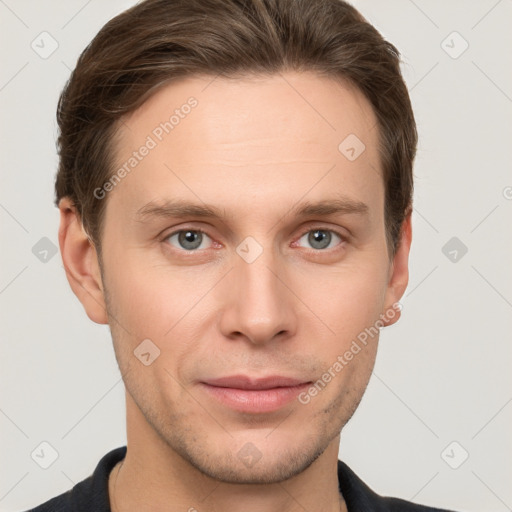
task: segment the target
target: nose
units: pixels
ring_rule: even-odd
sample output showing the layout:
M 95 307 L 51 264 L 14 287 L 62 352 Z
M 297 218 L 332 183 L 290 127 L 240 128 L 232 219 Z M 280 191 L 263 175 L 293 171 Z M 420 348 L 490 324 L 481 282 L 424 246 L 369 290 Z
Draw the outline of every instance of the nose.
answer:
M 234 254 L 234 268 L 222 282 L 221 298 L 220 327 L 221 331 L 224 336 L 231 339 L 244 339 L 254 345 L 260 345 L 286 339 L 294 335 L 297 327 L 297 317 L 296 312 L 298 300 L 290 286 L 288 277 L 290 273 L 284 261 L 279 262 L 270 249 L 265 249 L 255 261 L 249 262 Z

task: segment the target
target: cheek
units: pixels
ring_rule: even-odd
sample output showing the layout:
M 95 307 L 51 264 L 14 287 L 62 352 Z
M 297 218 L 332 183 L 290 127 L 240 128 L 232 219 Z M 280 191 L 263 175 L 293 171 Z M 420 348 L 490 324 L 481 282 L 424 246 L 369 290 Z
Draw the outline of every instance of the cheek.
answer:
M 208 293 L 219 279 L 216 271 L 207 272 L 203 269 L 195 268 L 172 268 L 161 261 L 154 263 L 150 261 L 141 254 L 124 257 L 122 265 L 114 265 L 114 253 L 111 253 L 108 277 L 106 285 L 111 296 L 109 311 L 115 319 L 111 323 L 116 354 L 125 369 L 136 368 L 148 376 L 154 373 L 150 368 L 154 370 L 160 368 L 159 378 L 163 378 L 168 386 L 169 375 L 161 371 L 165 367 L 175 378 L 186 378 L 188 366 L 187 362 L 197 359 L 197 354 L 204 350 L 205 331 L 210 332 L 213 327 L 211 311 L 214 306 Z M 148 338 L 157 348 L 144 343 L 159 356 L 150 367 L 143 367 L 134 356 L 134 351 Z
M 308 276 L 302 276 L 297 284 L 300 296 L 305 305 L 312 311 L 325 328 L 332 338 L 348 342 L 362 330 L 374 324 L 382 312 L 386 291 L 385 270 L 376 266 L 362 266 L 341 267 L 335 270 L 331 269 L 327 272 L 312 273 Z
M 143 253 L 123 258 L 122 265 L 111 264 L 109 273 L 108 286 L 116 312 L 119 316 L 119 321 L 124 322 L 131 327 L 130 331 L 133 335 L 162 338 L 182 318 L 192 309 L 204 293 L 203 288 L 207 288 L 208 283 L 200 273 L 182 269 L 173 269 L 161 262 L 153 263 L 144 258 Z

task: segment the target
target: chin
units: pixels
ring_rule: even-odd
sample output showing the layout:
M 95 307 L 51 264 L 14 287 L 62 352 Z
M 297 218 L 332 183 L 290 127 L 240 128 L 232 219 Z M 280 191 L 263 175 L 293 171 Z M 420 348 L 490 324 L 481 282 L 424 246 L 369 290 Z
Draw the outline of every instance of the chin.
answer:
M 257 450 L 251 443 L 246 443 L 239 452 L 219 453 L 206 453 L 188 449 L 180 454 L 189 464 L 203 474 L 219 482 L 230 484 L 238 484 L 265 485 L 283 482 L 303 472 L 324 452 L 325 448 L 305 451 L 304 448 L 287 449 L 282 453 L 277 453 L 276 450 L 262 451 Z

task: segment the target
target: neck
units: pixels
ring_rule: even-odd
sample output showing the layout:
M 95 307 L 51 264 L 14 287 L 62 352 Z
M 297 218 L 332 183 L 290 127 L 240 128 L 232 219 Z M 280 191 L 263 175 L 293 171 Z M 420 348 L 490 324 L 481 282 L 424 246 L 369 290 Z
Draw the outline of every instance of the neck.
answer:
M 339 436 L 332 441 L 322 455 L 302 472 L 283 482 L 268 484 L 235 484 L 222 482 L 205 475 L 174 451 L 153 429 L 145 420 L 140 412 L 131 401 L 127 392 L 127 455 L 111 472 L 109 479 L 109 493 L 112 512 L 202 512 L 207 510 L 211 512 L 233 512 L 237 511 L 254 512 L 264 510 L 271 512 L 302 512 L 306 510 L 313 512 L 347 512 L 345 503 L 339 491 L 337 464 Z

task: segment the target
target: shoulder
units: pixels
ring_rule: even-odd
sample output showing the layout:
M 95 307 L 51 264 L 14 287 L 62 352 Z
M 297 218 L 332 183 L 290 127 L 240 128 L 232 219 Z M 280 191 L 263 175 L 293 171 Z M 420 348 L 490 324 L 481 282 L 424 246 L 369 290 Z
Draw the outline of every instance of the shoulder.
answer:
M 78 483 L 71 489 L 62 494 L 26 511 L 27 512 L 110 512 L 110 507 L 108 491 L 108 478 L 111 470 L 117 463 L 125 457 L 127 448 L 125 445 L 109 452 L 101 458 L 92 475 Z
M 404 500 L 396 498 L 386 497 L 381 497 L 382 501 L 384 502 L 386 506 L 385 511 L 389 510 L 391 512 L 455 512 L 444 509 L 435 508 L 414 503 Z
M 338 472 L 339 488 L 345 500 L 349 512 L 354 512 L 362 510 L 370 512 L 455 512 L 417 504 L 401 499 L 390 497 L 384 497 L 377 494 L 354 473 L 347 464 L 338 459 Z

